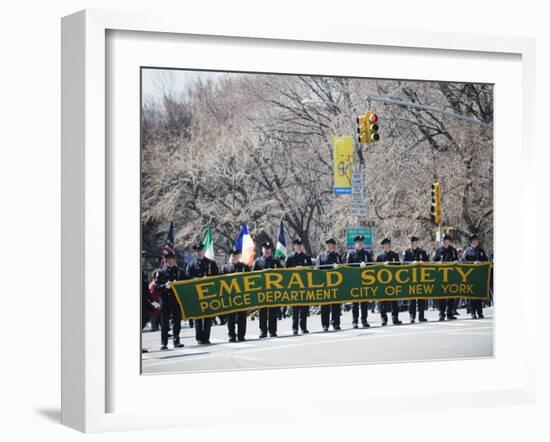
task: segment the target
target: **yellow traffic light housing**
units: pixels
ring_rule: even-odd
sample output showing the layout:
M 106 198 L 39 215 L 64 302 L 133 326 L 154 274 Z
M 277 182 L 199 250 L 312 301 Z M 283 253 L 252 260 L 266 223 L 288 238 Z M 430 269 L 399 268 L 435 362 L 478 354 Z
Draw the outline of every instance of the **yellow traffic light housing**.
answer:
M 379 132 L 378 115 L 371 111 L 367 111 L 365 114 L 360 116 L 356 118 L 358 129 L 357 127 L 358 135 L 358 142 L 361 144 L 369 144 L 378 141 L 380 138 Z
M 441 187 L 439 182 L 435 182 L 432 184 L 431 191 L 432 201 L 430 210 L 431 212 L 431 220 L 437 225 L 441 225 L 442 221 L 441 193 Z

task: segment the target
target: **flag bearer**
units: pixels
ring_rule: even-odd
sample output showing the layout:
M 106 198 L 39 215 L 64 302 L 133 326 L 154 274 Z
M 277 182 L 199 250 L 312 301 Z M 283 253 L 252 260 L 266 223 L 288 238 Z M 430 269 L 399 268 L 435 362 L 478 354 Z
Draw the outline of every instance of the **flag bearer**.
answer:
M 317 265 L 320 270 L 325 270 L 336 267 L 342 263 L 342 259 L 340 255 L 336 250 L 336 243 L 335 239 L 331 238 L 325 241 L 327 248 L 327 250 L 318 255 L 317 261 Z M 340 324 L 341 308 L 341 303 L 333 303 L 335 304 L 321 305 L 321 321 L 324 333 L 328 331 L 330 323 L 330 317 L 332 313 L 332 326 L 334 330 L 341 330 Z
M 350 264 L 358 264 L 363 266 L 374 261 L 371 253 L 364 247 L 364 236 L 359 235 L 354 238 L 355 244 L 355 250 L 348 253 L 346 262 Z M 352 302 L 352 322 L 353 328 L 358 328 L 359 308 L 361 311 L 361 318 L 362 326 L 366 328 L 370 327 L 369 323 L 367 322 L 369 306 L 367 301 Z
M 177 267 L 175 253 L 170 251 L 165 254 L 165 265 L 158 273 L 156 281 L 156 287 L 160 290 L 161 296 L 160 300 L 161 314 L 161 350 L 167 350 L 168 338 L 168 334 L 170 323 L 170 317 L 172 317 L 173 323 L 173 341 L 174 349 L 185 346 L 180 342 L 181 318 L 181 312 L 179 304 L 171 288 L 172 284 L 183 277 L 181 270 Z
M 387 311 L 391 308 L 392 320 L 393 325 L 399 325 L 403 322 L 401 322 L 398 317 L 399 311 L 398 301 L 384 301 L 380 303 L 380 310 L 382 322 L 381 326 L 386 326 L 388 321 Z M 376 257 L 376 262 L 389 263 L 400 263 L 399 257 L 397 253 L 391 250 L 391 238 L 385 238 L 380 242 L 383 248 L 383 252 Z
M 247 311 L 241 311 L 227 314 L 227 321 L 229 338 L 229 342 L 241 342 L 245 341 L 246 328 L 247 324 Z M 230 253 L 230 262 L 224 265 L 221 272 L 223 274 L 230 274 L 250 271 L 250 268 L 245 264 L 239 261 L 241 257 L 241 251 L 238 249 L 232 249 Z M 235 331 L 235 324 L 237 324 L 237 334 Z
M 287 256 L 285 263 L 285 267 L 290 268 L 303 267 L 307 266 L 311 267 L 313 264 L 310 256 L 303 252 L 303 241 L 299 238 L 293 239 L 293 245 L 294 251 Z M 309 311 L 309 306 L 305 305 L 303 306 L 293 306 L 293 310 L 292 319 L 293 323 L 292 327 L 294 335 L 298 335 L 299 327 L 304 335 L 310 332 L 307 329 L 307 318 Z
M 480 237 L 476 234 L 474 234 L 469 237 L 470 246 L 463 252 L 462 261 L 471 262 L 485 262 L 489 260 L 485 252 L 480 245 Z M 482 304 L 482 300 L 475 300 L 471 299 L 470 302 L 470 312 L 472 319 L 484 318 Z
M 458 255 L 456 249 L 451 244 L 451 237 L 447 234 L 445 234 L 442 239 L 442 245 L 435 250 L 432 259 L 433 262 L 454 262 L 458 260 Z M 446 316 L 448 320 L 455 320 L 456 318 L 454 315 L 455 298 L 451 299 L 439 299 L 439 321 L 444 321 Z
M 199 243 L 192 247 L 196 254 L 196 261 L 187 266 L 186 275 L 187 278 L 202 278 L 204 277 L 218 275 L 219 273 L 217 265 L 215 261 L 206 257 L 203 243 Z M 210 344 L 210 333 L 212 322 L 212 318 L 194 319 L 196 340 L 200 344 Z
M 264 307 L 259 309 L 259 325 L 261 333 L 259 337 L 262 339 L 267 337 L 268 331 L 271 338 L 277 336 L 277 315 L 278 307 Z M 252 270 L 274 269 L 283 267 L 279 259 L 273 257 L 272 243 L 268 241 L 263 243 L 261 247 L 262 251 L 262 256 L 256 258 L 253 264 Z
M 419 238 L 415 236 L 410 236 L 410 248 L 405 250 L 403 260 L 405 263 L 420 262 L 426 262 L 430 260 L 425 250 L 421 249 L 418 245 Z M 409 312 L 410 322 L 414 324 L 416 317 L 416 308 L 418 303 L 418 312 L 419 322 L 426 322 L 425 314 L 426 302 L 423 298 L 418 300 L 411 300 L 409 303 Z

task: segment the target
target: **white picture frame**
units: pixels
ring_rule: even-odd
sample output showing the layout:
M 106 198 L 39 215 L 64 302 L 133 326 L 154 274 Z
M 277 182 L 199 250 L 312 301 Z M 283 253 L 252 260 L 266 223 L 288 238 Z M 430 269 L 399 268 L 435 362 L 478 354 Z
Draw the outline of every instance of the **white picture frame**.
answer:
M 214 21 L 209 17 L 186 20 L 176 17 L 139 13 L 87 10 L 62 18 L 62 351 L 62 423 L 84 432 L 163 427 L 207 425 L 216 416 L 218 422 L 255 422 L 267 419 L 293 419 L 299 414 L 291 409 L 242 407 L 249 412 L 243 418 L 225 417 L 221 411 L 202 415 L 200 409 L 183 411 L 113 409 L 109 402 L 109 394 L 115 386 L 109 374 L 113 357 L 108 331 L 111 313 L 107 290 L 110 283 L 112 258 L 109 247 L 114 230 L 109 227 L 112 220 L 112 199 L 109 183 L 111 173 L 106 122 L 111 117 L 107 107 L 110 77 L 106 76 L 109 52 L 106 39 L 109 32 L 141 32 L 164 36 L 191 35 L 291 43 L 302 43 L 385 48 L 401 48 L 403 52 L 416 49 L 429 50 L 432 55 L 460 52 L 475 54 L 481 60 L 484 53 L 519 57 L 521 65 L 521 89 L 520 94 L 521 136 L 513 145 L 520 146 L 521 172 L 525 177 L 534 173 L 535 161 L 534 115 L 535 89 L 535 44 L 533 39 L 382 29 L 366 29 L 360 26 L 334 24 L 330 26 L 256 23 L 234 21 Z M 344 405 L 338 413 L 362 414 L 408 408 L 412 402 L 422 409 L 467 408 L 473 403 L 484 406 L 533 403 L 536 389 L 535 323 L 534 318 L 519 331 L 524 352 L 509 384 L 493 384 L 491 388 L 402 397 L 394 390 L 378 396 L 375 403 L 360 401 L 365 392 L 359 388 L 355 396 L 342 395 L 338 400 Z M 521 205 L 517 243 L 536 230 L 536 193 L 519 185 L 516 191 Z M 525 300 L 535 301 L 536 278 L 522 277 L 515 282 Z M 281 382 L 288 382 L 285 376 L 294 371 L 295 377 L 304 376 L 308 369 L 290 369 L 277 372 Z M 529 250 L 521 246 L 519 260 L 525 273 Z M 230 378 L 225 373 L 207 374 L 197 376 L 217 376 L 221 383 Z M 343 368 L 330 367 L 324 373 L 338 375 Z M 324 402 L 315 396 L 311 400 L 313 417 L 315 406 Z M 253 382 L 262 383 L 262 375 L 248 374 Z M 508 147 L 496 131 L 495 144 Z M 461 366 L 470 369 L 477 361 L 465 361 Z M 357 370 L 345 370 L 346 376 L 358 376 Z M 243 379 L 244 373 L 233 373 L 231 379 Z M 499 305 L 499 318 L 505 318 L 505 309 Z M 300 409 L 300 416 L 307 418 L 309 412 Z M 432 363 L 423 363 L 423 369 L 428 371 Z M 504 148 L 502 156 L 511 154 Z

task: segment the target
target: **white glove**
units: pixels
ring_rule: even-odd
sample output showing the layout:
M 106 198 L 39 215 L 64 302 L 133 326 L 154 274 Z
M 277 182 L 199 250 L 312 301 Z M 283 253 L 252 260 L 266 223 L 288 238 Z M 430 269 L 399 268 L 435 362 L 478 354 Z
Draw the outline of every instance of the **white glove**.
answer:
M 333 268 L 335 268 L 335 269 L 339 267 L 339 264 L 335 263 L 333 264 Z
M 156 309 L 160 309 L 160 304 L 158 302 L 154 301 L 150 304 Z
M 365 267 L 366 265 L 366 263 L 365 262 L 361 262 L 360 265 L 360 267 Z
M 170 289 L 172 284 L 169 280 L 167 283 L 166 281 L 165 287 L 166 289 Z

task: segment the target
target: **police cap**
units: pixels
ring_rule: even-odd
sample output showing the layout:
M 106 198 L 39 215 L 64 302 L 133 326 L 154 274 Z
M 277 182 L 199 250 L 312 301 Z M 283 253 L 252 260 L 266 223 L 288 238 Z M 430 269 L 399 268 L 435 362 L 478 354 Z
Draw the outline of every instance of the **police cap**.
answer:
M 364 241 L 364 238 L 366 238 L 362 235 L 358 235 L 354 237 L 354 241 L 356 242 L 360 241 Z
M 386 244 L 390 244 L 391 243 L 391 239 L 387 237 L 383 239 L 380 244 L 382 245 Z

